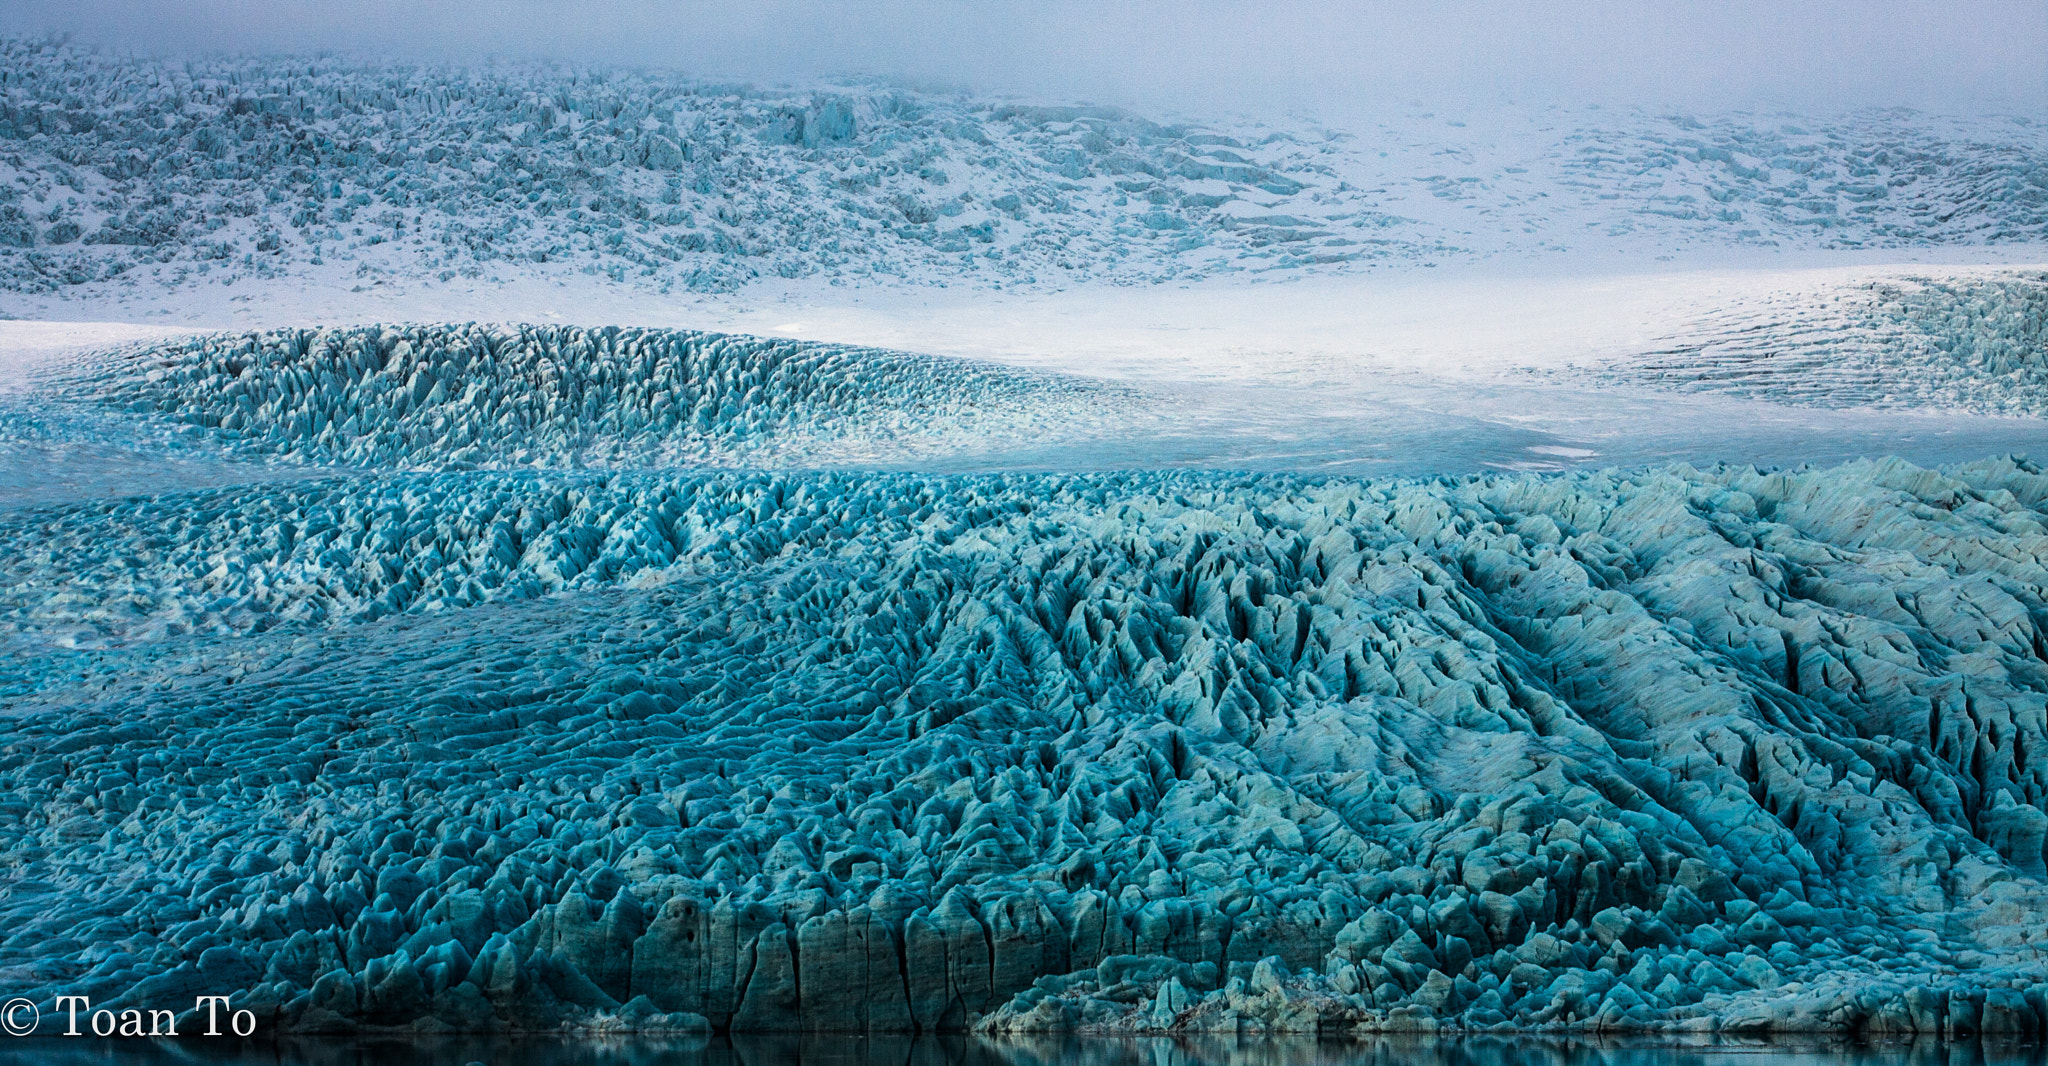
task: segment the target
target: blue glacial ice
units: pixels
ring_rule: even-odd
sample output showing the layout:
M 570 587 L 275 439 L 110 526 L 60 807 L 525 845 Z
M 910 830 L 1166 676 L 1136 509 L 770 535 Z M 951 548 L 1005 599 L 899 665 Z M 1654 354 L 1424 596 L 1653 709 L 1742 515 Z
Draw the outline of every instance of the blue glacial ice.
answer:
M 1188 473 L 976 476 L 518 471 L 393 473 L 19 509 L 0 518 L 8 735 L 0 765 L 0 820 L 11 838 L 0 973 L 117 1008 L 231 988 L 271 1027 L 809 1029 L 1397 1030 L 1495 1026 L 2038 1032 L 2043 1018 L 2044 668 L 2046 474 L 2011 459 L 1929 471 L 1894 460 L 1777 474 L 1737 468 L 1366 481 Z
M 470 325 L 358 327 L 201 334 L 186 340 L 138 345 L 60 372 L 42 395 L 71 409 L 111 409 L 194 430 L 237 456 L 360 468 L 593 467 L 898 464 L 966 449 L 1002 450 L 1115 421 L 1134 398 L 1114 383 L 885 350 L 677 330 Z
M 2048 470 L 2018 454 L 2042 445 L 2042 276 L 1934 274 L 1710 308 L 1652 350 L 1450 384 L 1419 374 L 1107 380 L 1054 360 L 1032 369 L 865 347 L 685 330 L 553 325 L 331 325 L 165 337 L 45 366 L 0 398 L 0 988 L 140 1010 L 228 994 L 269 1032 L 709 1031 L 1331 1033 L 1491 1029 L 2048 1035 Z M 850 83 L 777 90 L 511 64 L 464 70 L 336 58 L 160 60 L 0 39 L 0 313 L 73 307 L 202 319 L 234 301 L 279 300 L 275 322 L 358 322 L 379 291 L 515 283 L 663 300 L 776 285 L 1056 289 L 1600 254 L 2035 247 L 2048 235 L 2048 125 L 1885 112 L 1809 117 L 1545 111 L 1472 125 L 1416 114 L 1353 130 L 1190 122 Z M 343 286 L 362 301 L 310 314 L 294 295 Z

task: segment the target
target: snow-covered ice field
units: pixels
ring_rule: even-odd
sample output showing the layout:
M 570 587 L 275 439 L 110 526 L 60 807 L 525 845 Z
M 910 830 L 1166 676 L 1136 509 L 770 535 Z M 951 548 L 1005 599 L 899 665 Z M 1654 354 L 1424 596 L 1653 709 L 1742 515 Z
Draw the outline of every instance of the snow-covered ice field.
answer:
M 2048 1022 L 2048 472 L 2048 144 L 2030 116 L 1691 114 L 1614 110 L 1402 111 L 1361 127 L 1182 119 L 854 83 L 763 90 L 642 72 L 410 67 L 330 57 L 167 63 L 13 40 L 0 51 L 0 755 L 0 987 L 138 1009 L 230 992 L 270 1031 L 1090 1031 L 1224 1034 L 1509 1029 L 2041 1035 Z

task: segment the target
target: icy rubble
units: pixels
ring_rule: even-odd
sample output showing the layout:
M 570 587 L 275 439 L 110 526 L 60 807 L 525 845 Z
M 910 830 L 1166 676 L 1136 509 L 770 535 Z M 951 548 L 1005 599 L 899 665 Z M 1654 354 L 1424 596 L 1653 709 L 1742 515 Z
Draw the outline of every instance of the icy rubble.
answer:
M 1903 276 L 1831 292 L 1826 299 L 1781 296 L 1758 307 L 1740 305 L 1721 309 L 1688 325 L 1665 346 L 1603 366 L 1576 370 L 1604 381 L 1686 392 L 1718 392 L 1805 406 L 1967 411 L 1984 414 L 2041 417 L 2048 414 L 2048 273 L 2016 270 L 1999 276 L 1942 278 Z
M 157 61 L 20 39 L 0 41 L 0 287 L 20 294 L 318 276 L 357 284 L 584 272 L 652 290 L 729 291 L 754 279 L 816 277 L 838 282 L 1054 286 L 1087 279 L 1148 283 L 1231 272 L 1344 270 L 1370 264 L 1618 248 L 1638 256 L 1723 246 L 1844 248 L 2041 243 L 2048 235 L 2048 127 L 2027 117 L 1960 120 L 1895 111 L 1807 117 L 1513 109 L 1469 122 L 1424 111 L 1349 130 L 1155 120 L 1108 107 L 1035 105 L 862 84 L 780 89 L 714 84 L 657 72 L 539 67 L 437 68 L 327 57 Z
M 420 472 L 21 510 L 1 515 L 8 733 L 0 753 L 1 982 L 119 1009 L 236 990 L 270 1030 L 556 1028 L 1197 1031 L 1709 1028 L 2042 1033 L 2048 725 L 2048 473 L 2016 459 L 1926 471 L 1892 460 L 1793 472 L 1730 468 L 1370 481 L 1180 474 L 979 476 Z
M 696 466 L 795 461 L 808 466 L 890 461 L 948 449 L 989 448 L 1058 436 L 1117 416 L 1128 391 L 1107 383 L 959 360 L 865 348 L 681 330 L 468 325 L 376 326 L 211 334 L 115 351 L 51 381 L 51 398 L 199 427 L 236 454 L 269 456 L 305 463 L 420 469 Z

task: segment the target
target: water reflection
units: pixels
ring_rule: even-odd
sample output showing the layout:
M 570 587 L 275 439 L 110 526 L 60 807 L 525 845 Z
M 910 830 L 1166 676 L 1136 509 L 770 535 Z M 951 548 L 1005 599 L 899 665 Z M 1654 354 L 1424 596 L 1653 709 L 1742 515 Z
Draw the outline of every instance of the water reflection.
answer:
M 43 1038 L 0 1043 L 0 1062 L 62 1066 L 169 1066 L 591 1066 L 1762 1066 L 2048 1066 L 2048 1049 L 2044 1045 L 2001 1041 L 1854 1043 L 1821 1040 L 1723 1041 L 1700 1042 L 1556 1040 L 1524 1036 L 1342 1040 L 1282 1038 L 1260 1040 L 1080 1037 L 993 1041 L 970 1037 L 864 1038 L 844 1034 L 671 1040 L 641 1037 L 496 1040 L 454 1037 L 394 1041 L 335 1038 L 242 1043 L 224 1040 L 143 1041 Z

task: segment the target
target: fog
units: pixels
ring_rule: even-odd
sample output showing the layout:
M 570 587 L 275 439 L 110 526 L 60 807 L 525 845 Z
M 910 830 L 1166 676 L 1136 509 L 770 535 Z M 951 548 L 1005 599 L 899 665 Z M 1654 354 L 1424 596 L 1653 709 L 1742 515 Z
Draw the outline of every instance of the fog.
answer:
M 712 77 L 783 83 L 846 75 L 880 76 L 933 86 L 1185 110 L 1367 112 L 1384 108 L 1596 103 L 1719 109 L 1760 106 L 1812 110 L 1901 105 L 1936 111 L 2044 111 L 2048 97 L 2048 2 L 1841 0 L 1694 3 L 1544 2 L 1239 3 L 1202 0 L 1127 3 L 913 0 L 885 3 L 778 0 L 720 3 L 631 0 L 11 0 L 0 7 L 0 32 L 69 34 L 82 43 L 154 54 L 336 50 L 458 61 L 543 58 L 672 68 Z

